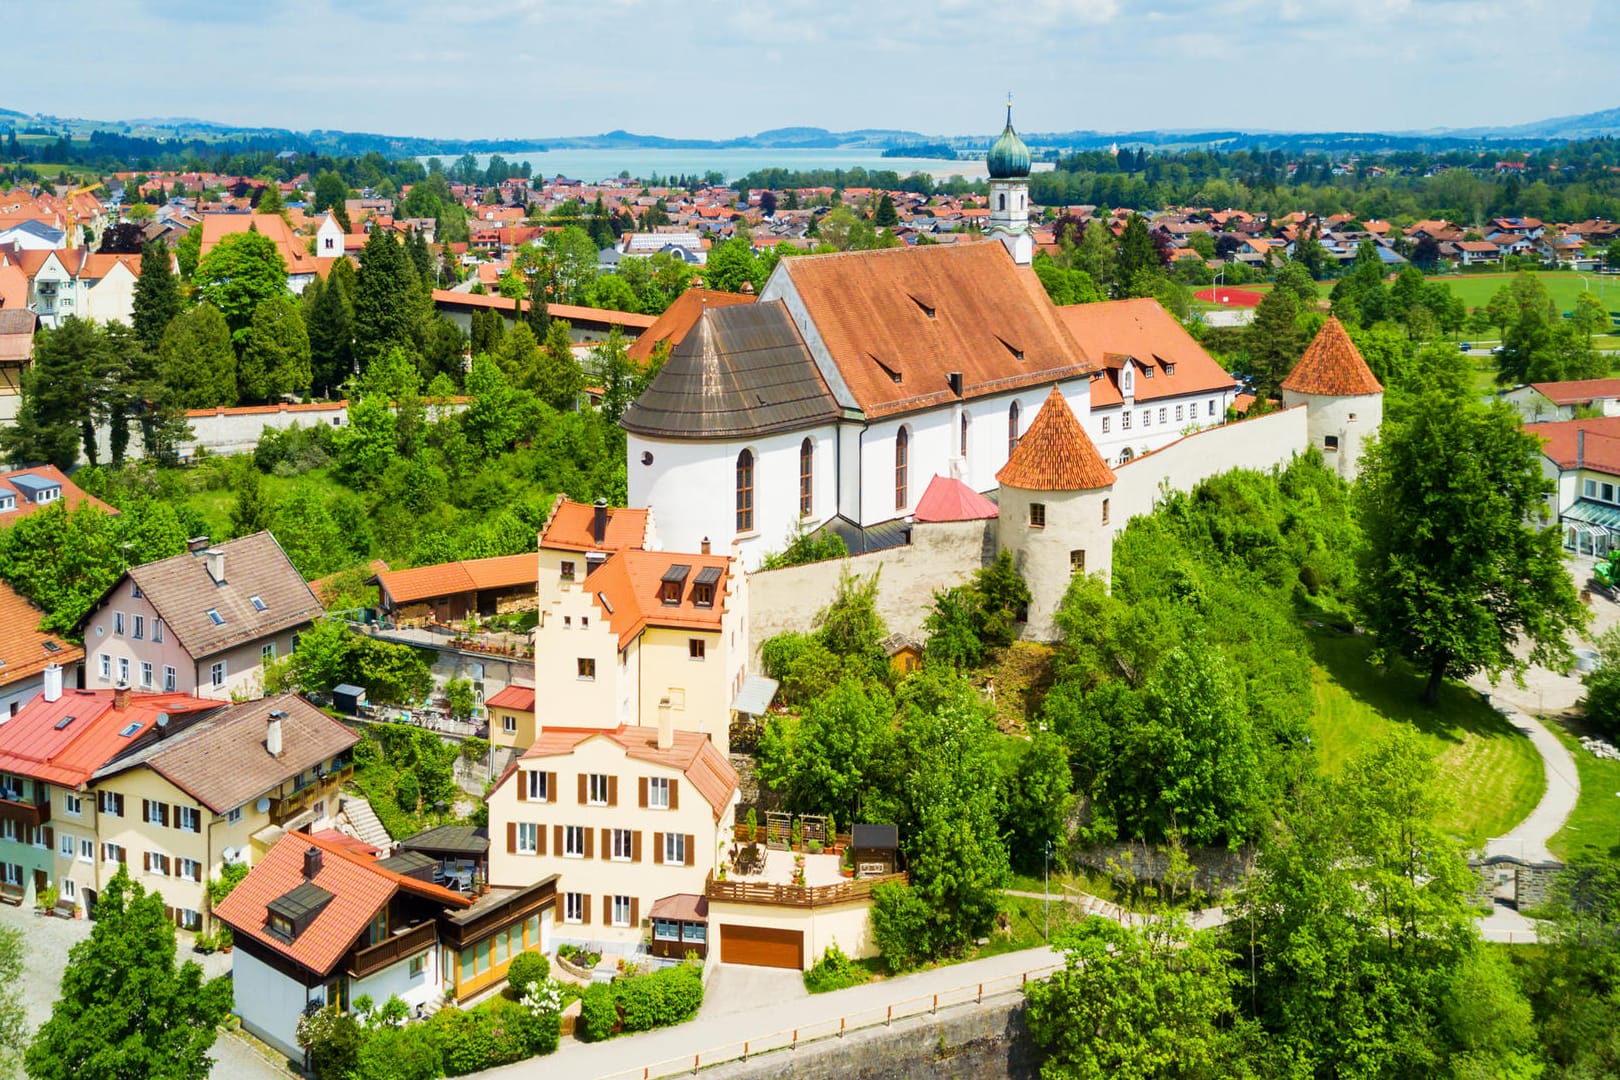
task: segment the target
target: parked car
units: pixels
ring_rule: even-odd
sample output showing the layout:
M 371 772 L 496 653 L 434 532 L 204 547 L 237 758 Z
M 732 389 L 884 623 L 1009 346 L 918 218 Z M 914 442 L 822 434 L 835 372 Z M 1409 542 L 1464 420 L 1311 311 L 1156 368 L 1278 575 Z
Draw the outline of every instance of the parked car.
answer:
M 1459 342 L 1459 349 L 1461 353 L 1468 353 L 1472 348 L 1472 344 L 1468 342 Z

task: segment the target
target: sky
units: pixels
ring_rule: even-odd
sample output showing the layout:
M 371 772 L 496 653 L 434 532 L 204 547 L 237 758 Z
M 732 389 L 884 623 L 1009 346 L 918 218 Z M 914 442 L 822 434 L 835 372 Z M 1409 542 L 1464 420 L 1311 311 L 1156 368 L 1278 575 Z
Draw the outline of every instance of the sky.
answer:
M 1402 130 L 1511 124 L 1620 107 L 1619 25 L 1612 0 L 884 0 L 880 4 L 835 0 L 504 0 L 473 5 L 446 0 L 53 0 L 25 5 L 8 23 L 21 42 L 71 34 L 64 47 L 11 49 L 0 107 L 104 120 L 185 116 L 244 126 L 336 129 L 441 138 L 542 138 L 623 130 L 674 137 L 725 138 L 778 127 L 891 128 L 945 135 L 995 133 L 1009 91 L 1020 131 L 1243 128 L 1249 130 Z

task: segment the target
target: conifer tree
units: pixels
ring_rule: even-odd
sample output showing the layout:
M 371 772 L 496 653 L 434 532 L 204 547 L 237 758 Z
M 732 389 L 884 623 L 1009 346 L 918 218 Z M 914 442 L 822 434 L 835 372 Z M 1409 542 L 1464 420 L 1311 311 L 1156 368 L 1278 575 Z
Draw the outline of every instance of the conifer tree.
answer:
M 377 229 L 370 234 L 362 252 L 354 299 L 354 353 L 362 371 L 372 361 L 396 345 L 413 350 L 422 312 L 421 287 L 411 258 L 400 243 L 387 230 Z
M 172 270 L 170 251 L 160 243 L 153 242 L 146 245 L 142 252 L 140 276 L 133 299 L 133 324 L 142 346 L 150 352 L 155 353 L 169 324 L 180 311 L 182 304 L 178 282 Z
M 261 302 L 254 313 L 238 370 L 238 381 L 241 395 L 251 400 L 265 402 L 307 390 L 311 381 L 311 348 L 304 320 L 297 306 L 290 298 L 276 297 Z
M 176 318 L 165 333 L 159 350 L 158 373 L 169 394 L 172 405 L 180 409 L 233 406 L 237 403 L 236 360 L 229 327 L 220 311 L 209 303 L 202 303 Z
M 899 224 L 898 212 L 891 197 L 886 191 L 882 196 L 874 214 L 873 221 L 876 226 L 889 228 L 893 228 Z

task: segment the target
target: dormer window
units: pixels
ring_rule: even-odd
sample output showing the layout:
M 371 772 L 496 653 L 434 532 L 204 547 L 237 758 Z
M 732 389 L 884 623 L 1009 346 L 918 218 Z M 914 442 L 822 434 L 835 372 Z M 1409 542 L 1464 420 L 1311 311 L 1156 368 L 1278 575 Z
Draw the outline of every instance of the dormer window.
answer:
M 225 625 L 225 620 L 217 609 L 209 609 L 206 614 L 212 623 L 217 626 Z
M 1154 377 L 1155 371 L 1154 367 L 1146 365 L 1143 368 L 1144 378 L 1151 379 Z
M 684 584 L 690 572 L 690 565 L 673 565 L 662 576 L 660 583 L 659 597 L 662 604 L 669 606 L 678 605 L 681 601 Z
M 695 606 L 700 607 L 713 607 L 716 587 L 721 576 L 721 571 L 719 567 L 710 566 L 702 569 L 695 580 L 692 593 L 692 599 Z

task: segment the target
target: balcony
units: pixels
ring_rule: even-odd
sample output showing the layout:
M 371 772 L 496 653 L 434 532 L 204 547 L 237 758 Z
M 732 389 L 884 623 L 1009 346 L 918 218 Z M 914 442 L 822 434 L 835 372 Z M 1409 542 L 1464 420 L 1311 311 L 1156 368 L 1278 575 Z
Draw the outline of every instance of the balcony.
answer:
M 351 763 L 318 778 L 313 782 L 285 797 L 271 797 L 270 817 L 274 824 L 281 825 L 330 793 L 332 789 L 351 778 L 355 767 Z
M 0 821 L 7 820 L 15 821 L 21 826 L 37 828 L 51 820 L 51 802 L 47 796 L 43 801 L 37 801 L 15 791 L 0 792 Z
M 405 958 L 434 946 L 437 941 L 437 929 L 434 921 L 430 920 L 396 932 L 380 942 L 351 950 L 345 962 L 345 969 L 351 977 L 364 978 Z
M 716 901 L 810 908 L 869 898 L 876 885 L 892 882 L 906 882 L 907 875 L 901 872 L 817 885 L 782 884 L 765 881 L 734 880 L 716 881 L 711 873 L 706 882 L 705 894 L 710 901 Z

